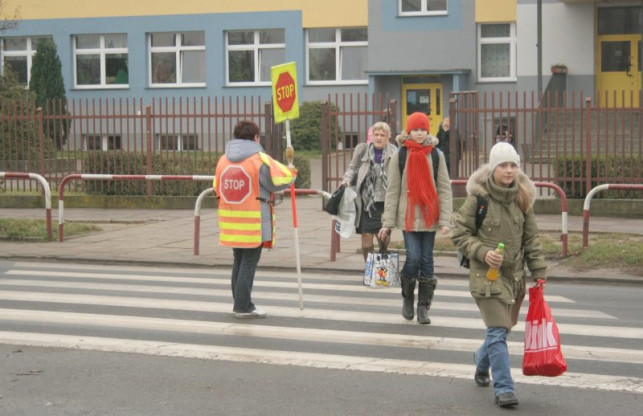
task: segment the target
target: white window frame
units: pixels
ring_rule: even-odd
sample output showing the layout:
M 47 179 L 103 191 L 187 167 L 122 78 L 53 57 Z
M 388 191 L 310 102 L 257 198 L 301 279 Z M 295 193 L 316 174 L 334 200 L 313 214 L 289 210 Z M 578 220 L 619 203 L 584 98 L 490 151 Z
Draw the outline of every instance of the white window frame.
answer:
M 368 41 L 349 41 L 345 42 L 341 40 L 341 30 L 350 28 L 335 28 L 335 42 L 310 42 L 309 37 L 309 30 L 306 30 L 305 38 L 306 42 L 306 83 L 310 85 L 335 85 L 339 84 L 346 85 L 363 85 L 368 84 L 368 77 L 362 80 L 342 80 L 342 55 L 343 49 L 354 47 L 368 47 Z M 334 48 L 336 52 L 335 68 L 336 80 L 310 80 L 310 49 L 329 49 Z M 357 27 L 361 29 L 362 27 Z
M 285 54 L 285 43 L 276 43 L 264 44 L 260 43 L 260 37 L 262 30 L 236 30 L 232 31 L 226 31 L 225 35 L 226 55 L 226 86 L 271 86 L 271 80 L 261 82 L 260 79 L 262 64 L 260 60 L 261 56 L 260 51 L 266 49 L 283 49 Z M 250 82 L 231 82 L 230 79 L 229 68 L 230 70 L 229 55 L 229 51 L 246 51 L 251 49 L 254 53 L 254 81 Z M 239 45 L 228 45 L 228 34 L 232 32 L 253 32 L 254 40 L 253 44 Z M 279 29 L 284 31 L 285 36 L 285 29 Z
M 182 134 L 176 133 L 157 133 L 155 139 L 155 148 L 157 152 L 167 151 L 188 152 L 200 151 L 199 140 L 199 135 L 195 133 Z M 163 140 L 167 141 L 170 140 L 174 148 L 169 148 L 163 145 Z M 195 148 L 191 149 L 188 148 L 191 143 L 193 143 Z
M 122 136 L 119 134 L 82 134 L 82 151 L 101 151 L 122 150 Z M 93 140 L 100 139 L 100 149 L 89 149 L 89 139 Z M 113 146 L 116 141 L 118 142 L 118 146 Z
M 47 38 L 53 41 L 53 36 L 27 36 L 7 37 L 3 37 L 0 39 L 26 39 L 26 49 L 20 50 L 4 51 L 4 41 L 0 45 L 0 71 L 4 76 L 4 65 L 5 57 L 26 57 L 27 63 L 27 82 L 25 86 L 27 89 L 31 78 L 31 73 L 32 61 L 37 49 L 35 44 L 34 39 L 38 39 Z
M 152 88 L 173 88 L 196 87 L 206 87 L 205 79 L 203 82 L 183 82 L 182 63 L 183 52 L 194 51 L 205 51 L 205 37 L 203 45 L 182 45 L 181 34 L 191 32 L 198 32 L 203 33 L 203 31 L 184 31 L 180 32 L 172 32 L 175 37 L 175 46 L 152 46 L 152 35 L 166 32 L 152 32 L 147 35 L 148 57 L 148 85 Z M 176 83 L 152 83 L 153 76 L 152 59 L 152 53 L 167 53 L 174 52 L 176 61 Z
M 73 36 L 72 42 L 73 48 L 73 75 L 75 89 L 125 89 L 129 88 L 129 69 L 128 72 L 128 84 L 108 84 L 106 81 L 106 55 L 117 54 L 123 54 L 129 56 L 128 47 L 120 48 L 110 48 L 105 46 L 105 36 L 110 34 L 79 34 Z M 100 84 L 78 84 L 77 57 L 83 55 L 99 55 L 100 59 Z M 77 43 L 78 38 L 83 36 L 100 36 L 100 46 L 97 48 L 91 48 L 77 49 Z M 127 41 L 127 34 L 119 33 L 114 33 L 114 35 L 125 35 Z
M 477 53 L 477 76 L 479 82 L 515 82 L 517 79 L 517 45 L 516 26 L 515 22 L 496 22 L 494 23 L 478 24 L 477 31 L 478 42 Z M 509 44 L 509 55 L 510 69 L 508 77 L 482 77 L 482 45 L 488 45 L 490 44 Z M 508 37 L 482 38 L 481 30 L 484 25 L 497 25 L 500 24 L 508 24 L 510 27 L 510 33 Z
M 442 16 L 448 14 L 448 0 L 446 0 L 445 11 L 431 11 L 427 10 L 427 0 L 421 0 L 421 10 L 413 12 L 406 12 L 402 10 L 402 6 L 403 0 L 398 0 L 398 12 L 399 16 L 404 16 L 402 17 L 411 16 Z

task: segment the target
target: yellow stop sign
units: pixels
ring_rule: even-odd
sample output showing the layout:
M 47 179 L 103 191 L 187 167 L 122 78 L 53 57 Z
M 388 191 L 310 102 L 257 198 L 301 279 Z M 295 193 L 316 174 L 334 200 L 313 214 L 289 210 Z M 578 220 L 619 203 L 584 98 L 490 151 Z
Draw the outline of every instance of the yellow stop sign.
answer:
M 296 70 L 296 66 L 295 61 L 271 67 L 272 93 L 273 97 L 275 122 L 279 123 L 288 119 L 294 119 L 299 117 L 299 111 Z

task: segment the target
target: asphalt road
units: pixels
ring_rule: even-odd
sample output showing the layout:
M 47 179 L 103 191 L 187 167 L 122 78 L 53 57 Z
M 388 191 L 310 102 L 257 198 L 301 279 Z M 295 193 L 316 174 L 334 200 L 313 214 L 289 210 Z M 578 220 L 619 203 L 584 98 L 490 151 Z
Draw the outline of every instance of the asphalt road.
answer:
M 483 326 L 463 280 L 441 279 L 431 313 L 433 324 L 427 327 L 404 321 L 400 314 L 401 301 L 398 288 L 370 289 L 358 284 L 359 276 L 304 273 L 303 278 L 304 310 L 299 310 L 296 274 L 261 270 L 255 282 L 254 301 L 268 312 L 267 319 L 242 321 L 232 318 L 228 270 L 0 261 L 0 355 L 2 359 L 0 382 L 0 414 L 5 415 L 348 415 L 477 415 L 502 414 L 493 403 L 492 389 L 474 386 L 471 354 L 483 337 Z M 510 351 L 521 415 L 639 415 L 643 380 L 643 318 L 640 312 L 641 287 L 549 283 L 545 294 L 558 324 L 569 369 L 559 378 L 524 377 L 521 373 L 525 304 L 521 322 L 510 335 Z

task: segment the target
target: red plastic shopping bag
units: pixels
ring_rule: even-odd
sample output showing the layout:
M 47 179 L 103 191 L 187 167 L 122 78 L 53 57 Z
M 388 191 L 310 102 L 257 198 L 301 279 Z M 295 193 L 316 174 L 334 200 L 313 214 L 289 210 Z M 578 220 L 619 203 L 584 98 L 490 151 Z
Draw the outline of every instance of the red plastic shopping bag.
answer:
M 523 367 L 523 374 L 527 376 L 544 376 L 553 377 L 561 375 L 566 371 L 567 366 L 561 349 L 559 332 L 548 305 L 544 298 L 544 287 L 545 281 L 539 279 L 535 286 L 529 288 L 529 307 L 526 319 L 525 326 Z

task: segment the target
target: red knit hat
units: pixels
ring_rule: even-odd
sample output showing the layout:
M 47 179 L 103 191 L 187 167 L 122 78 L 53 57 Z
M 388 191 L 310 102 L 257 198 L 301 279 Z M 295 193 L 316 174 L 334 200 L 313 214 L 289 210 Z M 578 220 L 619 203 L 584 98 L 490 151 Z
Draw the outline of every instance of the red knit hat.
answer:
M 406 133 L 409 134 L 411 130 L 419 129 L 423 129 L 430 132 L 430 123 L 428 118 L 426 114 L 419 112 L 415 112 L 408 117 L 407 122 L 406 129 Z

